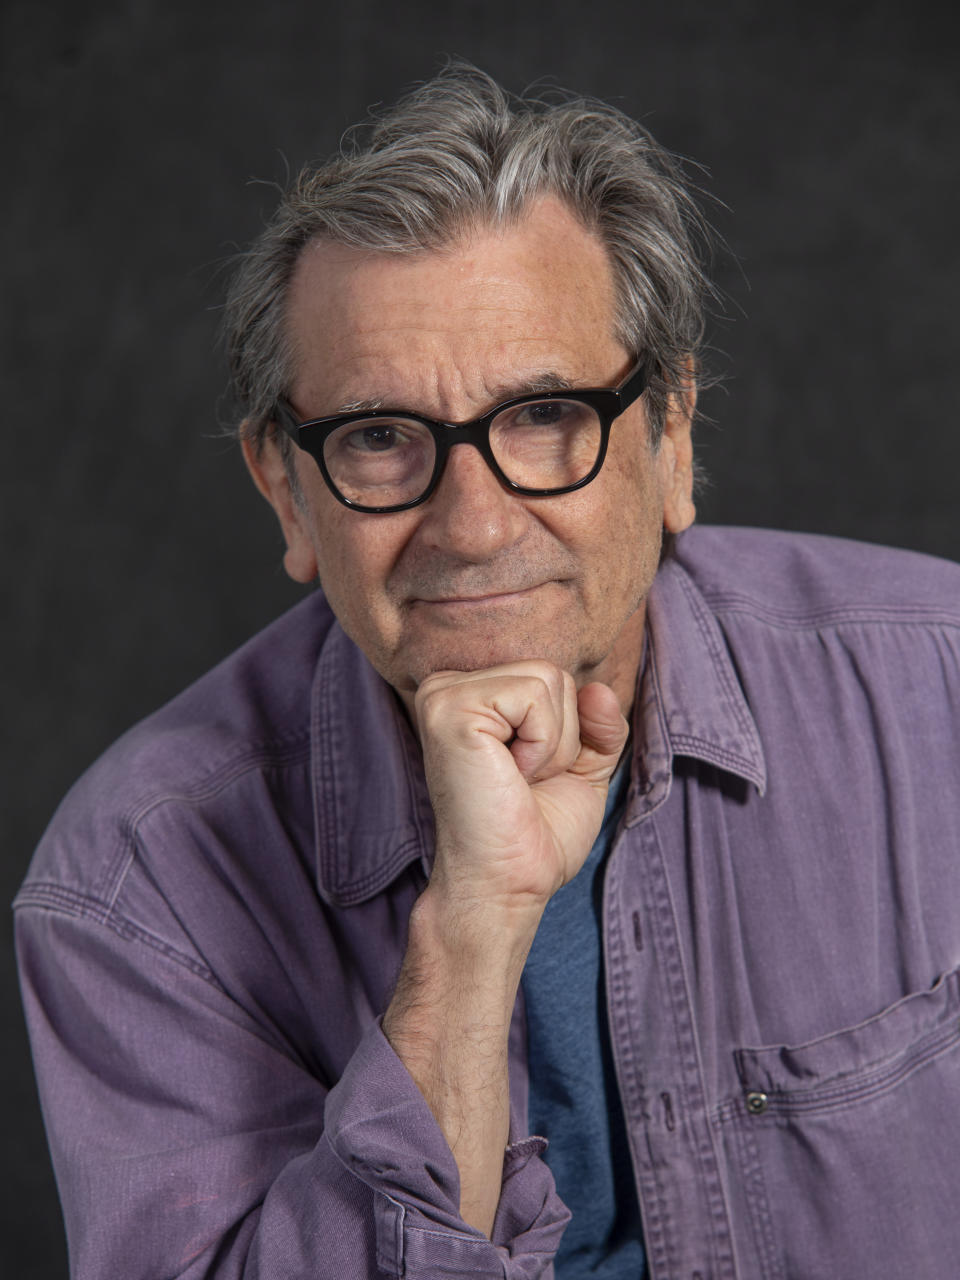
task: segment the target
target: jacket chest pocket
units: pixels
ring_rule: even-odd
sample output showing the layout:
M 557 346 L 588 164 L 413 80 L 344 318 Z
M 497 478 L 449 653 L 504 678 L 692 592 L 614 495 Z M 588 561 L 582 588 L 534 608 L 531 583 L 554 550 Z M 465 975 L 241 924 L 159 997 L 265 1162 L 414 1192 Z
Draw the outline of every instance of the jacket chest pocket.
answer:
M 736 1175 L 732 1198 L 749 1218 L 762 1275 L 773 1280 L 874 1280 L 877 1276 L 950 1277 L 960 1268 L 960 1213 L 955 1204 L 960 1180 L 960 970 L 954 970 L 927 991 L 908 996 L 868 1021 L 801 1046 L 774 1046 L 736 1051 L 735 1058 L 743 1093 L 720 1107 L 721 1131 Z

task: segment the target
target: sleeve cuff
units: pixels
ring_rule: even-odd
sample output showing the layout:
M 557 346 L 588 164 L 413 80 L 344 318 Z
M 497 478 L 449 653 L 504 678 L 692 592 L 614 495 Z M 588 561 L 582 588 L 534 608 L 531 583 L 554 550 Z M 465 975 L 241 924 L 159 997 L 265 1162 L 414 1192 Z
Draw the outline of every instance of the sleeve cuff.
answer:
M 540 1156 L 546 1145 L 542 1138 L 528 1138 L 510 1145 L 505 1152 L 501 1195 L 491 1241 L 459 1216 L 459 1176 L 455 1160 L 422 1094 L 376 1023 L 368 1030 L 326 1102 L 324 1133 L 340 1163 L 375 1193 L 378 1266 L 388 1274 L 408 1279 L 442 1274 L 529 1280 L 542 1276 L 552 1261 L 570 1214 L 556 1193 L 552 1176 Z

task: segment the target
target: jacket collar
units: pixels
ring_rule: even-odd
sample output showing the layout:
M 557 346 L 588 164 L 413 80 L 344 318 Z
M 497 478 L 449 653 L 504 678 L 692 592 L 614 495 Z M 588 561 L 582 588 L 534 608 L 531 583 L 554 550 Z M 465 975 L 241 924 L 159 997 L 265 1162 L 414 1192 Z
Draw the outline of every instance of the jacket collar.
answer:
M 433 817 L 422 769 L 422 758 L 418 743 L 398 697 L 336 623 L 322 645 L 311 694 L 311 758 L 319 888 L 323 898 L 338 906 L 352 906 L 377 894 L 407 866 L 433 847 Z
M 336 623 L 322 645 L 311 694 L 312 777 L 320 896 L 336 906 L 353 906 L 381 892 L 402 870 L 418 859 L 428 862 L 433 844 L 433 820 L 418 743 L 396 695 Z M 647 658 L 633 715 L 634 765 L 627 805 L 627 824 L 632 825 L 661 805 L 669 793 L 674 755 L 694 757 L 747 780 L 764 793 L 765 767 L 761 743 L 718 623 L 688 573 L 673 559 L 662 565 L 647 601 Z
M 662 565 L 647 601 L 647 658 L 633 715 L 634 757 L 633 777 L 627 804 L 627 823 L 631 826 L 663 803 L 669 793 L 675 755 L 693 757 L 752 783 L 762 796 L 766 786 L 765 758 L 755 720 L 747 703 L 719 624 L 688 572 L 672 558 Z

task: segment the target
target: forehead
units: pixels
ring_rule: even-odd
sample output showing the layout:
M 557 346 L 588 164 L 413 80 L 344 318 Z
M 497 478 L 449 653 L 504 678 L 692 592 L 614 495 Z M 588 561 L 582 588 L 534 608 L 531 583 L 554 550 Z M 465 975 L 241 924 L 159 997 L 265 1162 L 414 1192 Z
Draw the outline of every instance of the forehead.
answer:
M 481 227 L 445 250 L 398 254 L 364 251 L 318 241 L 304 249 L 291 285 L 287 321 L 293 352 L 293 392 L 303 409 L 330 411 L 349 403 L 416 395 L 437 401 L 456 393 L 477 401 L 550 370 L 569 381 L 593 380 L 604 371 L 598 367 L 620 350 L 614 336 L 614 285 L 607 250 L 557 199 L 541 199 L 515 224 L 499 228 Z

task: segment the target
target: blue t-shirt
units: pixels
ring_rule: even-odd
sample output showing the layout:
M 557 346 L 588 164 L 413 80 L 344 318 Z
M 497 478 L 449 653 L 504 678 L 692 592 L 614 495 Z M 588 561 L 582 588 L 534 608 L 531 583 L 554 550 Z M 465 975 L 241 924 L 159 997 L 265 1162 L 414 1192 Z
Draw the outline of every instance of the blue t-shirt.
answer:
M 612 781 L 602 828 L 583 868 L 547 905 L 524 970 L 522 981 L 527 1015 L 530 1082 L 529 1129 L 550 1141 L 545 1157 L 561 1196 L 573 1214 L 554 1263 L 558 1280 L 639 1280 L 646 1272 L 638 1199 L 610 1047 L 604 992 L 601 921 L 604 867 L 623 810 L 629 775 L 625 757 Z

